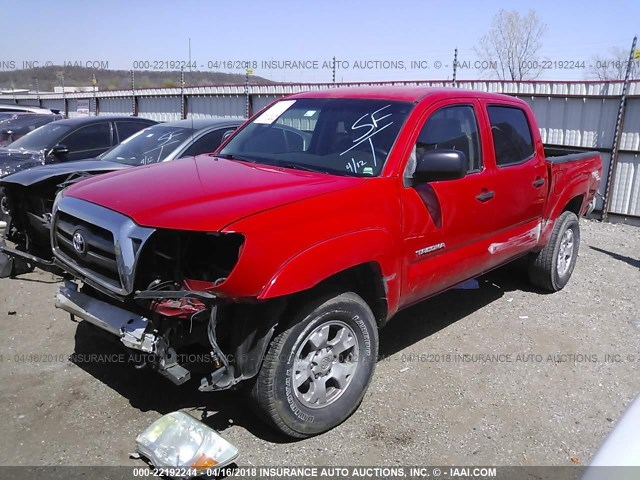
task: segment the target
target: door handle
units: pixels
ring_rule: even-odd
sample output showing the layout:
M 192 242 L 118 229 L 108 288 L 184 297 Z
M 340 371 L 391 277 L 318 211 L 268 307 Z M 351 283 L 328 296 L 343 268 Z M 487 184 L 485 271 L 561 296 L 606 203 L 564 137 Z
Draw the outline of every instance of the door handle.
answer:
M 544 186 L 545 180 L 542 178 L 538 178 L 532 182 L 532 185 L 537 188 L 541 187 L 543 184 Z
M 476 199 L 481 202 L 485 202 L 491 199 L 495 196 L 495 192 L 493 191 L 484 191 L 476 196 Z

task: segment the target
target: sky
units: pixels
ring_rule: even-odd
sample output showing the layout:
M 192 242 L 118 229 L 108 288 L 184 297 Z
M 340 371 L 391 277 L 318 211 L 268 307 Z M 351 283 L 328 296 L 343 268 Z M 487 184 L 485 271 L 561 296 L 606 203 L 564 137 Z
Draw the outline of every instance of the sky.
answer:
M 550 68 L 542 71 L 540 80 L 583 80 L 588 78 L 590 65 L 596 56 L 608 56 L 614 46 L 629 51 L 633 37 L 640 31 L 640 1 L 580 1 L 542 0 L 523 2 L 496 0 L 483 1 L 355 0 L 273 0 L 183 1 L 113 0 L 106 2 L 31 0 L 2 0 L 3 37 L 0 58 L 0 70 L 19 68 L 26 62 L 36 62 L 40 66 L 66 63 L 127 70 L 136 69 L 172 70 L 170 61 L 186 62 L 191 58 L 192 68 L 245 74 L 247 63 L 256 75 L 287 82 L 332 82 L 331 58 L 337 58 L 336 81 L 442 80 L 451 78 L 454 50 L 458 48 L 458 59 L 462 64 L 457 73 L 458 80 L 490 78 L 490 72 L 474 62 L 479 59 L 474 50 L 481 36 L 489 30 L 492 18 L 501 8 L 514 9 L 524 14 L 533 8 L 547 26 L 540 55 Z M 578 62 L 573 69 L 557 69 L 554 62 Z

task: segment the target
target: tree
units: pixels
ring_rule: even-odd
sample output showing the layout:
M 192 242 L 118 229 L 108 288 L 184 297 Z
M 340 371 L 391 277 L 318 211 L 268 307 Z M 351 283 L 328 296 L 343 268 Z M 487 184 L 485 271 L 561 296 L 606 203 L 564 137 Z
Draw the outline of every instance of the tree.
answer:
M 624 80 L 629 58 L 629 51 L 619 47 L 610 48 L 610 52 L 608 56 L 596 56 L 592 58 L 588 75 L 590 78 L 604 81 L 620 80 Z M 630 79 L 636 78 L 640 73 L 640 65 L 638 59 L 631 62 Z
M 540 74 L 539 57 L 538 53 L 542 46 L 542 38 L 546 32 L 547 27 L 536 14 L 534 10 L 530 10 L 526 15 L 520 15 L 517 11 L 501 9 L 493 18 L 489 32 L 480 38 L 479 47 L 475 49 L 477 54 L 494 65 L 493 72 L 502 80 L 525 80 L 537 78 Z

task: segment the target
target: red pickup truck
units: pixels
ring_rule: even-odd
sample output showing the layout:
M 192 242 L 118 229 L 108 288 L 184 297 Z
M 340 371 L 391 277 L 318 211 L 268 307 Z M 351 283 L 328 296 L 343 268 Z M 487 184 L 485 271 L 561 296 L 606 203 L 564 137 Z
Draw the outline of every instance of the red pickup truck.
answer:
M 597 152 L 546 158 L 534 116 L 525 102 L 507 96 L 454 89 L 384 87 L 330 90 L 298 94 L 276 101 L 245 124 L 214 154 L 108 174 L 77 183 L 57 195 L 52 222 L 52 246 L 56 263 L 69 274 L 55 305 L 119 337 L 127 348 L 146 353 L 148 364 L 179 385 L 192 375 L 183 352 L 205 349 L 207 370 L 199 388 L 204 391 L 227 389 L 243 383 L 262 417 L 288 436 L 305 437 L 323 432 L 342 422 L 359 406 L 374 371 L 378 349 L 378 330 L 401 309 L 522 256 L 530 257 L 530 280 L 541 289 L 556 291 L 563 288 L 574 270 L 580 239 L 578 218 L 586 212 L 600 182 L 601 161 Z

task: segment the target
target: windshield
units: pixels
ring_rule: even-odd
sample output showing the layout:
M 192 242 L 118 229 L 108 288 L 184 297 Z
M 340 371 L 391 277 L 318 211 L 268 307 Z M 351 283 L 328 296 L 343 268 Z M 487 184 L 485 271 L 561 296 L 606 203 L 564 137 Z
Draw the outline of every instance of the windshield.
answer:
M 54 122 L 40 127 L 17 140 L 10 145 L 10 148 L 20 148 L 28 150 L 42 150 L 50 148 L 56 145 L 62 136 L 68 132 L 72 127 L 66 125 L 62 125 L 57 122 Z
M 257 117 L 231 140 L 220 152 L 218 156 L 246 161 L 343 175 L 364 176 L 374 176 L 379 175 L 398 134 L 413 105 L 409 103 L 381 100 L 332 98 L 282 100 L 276 103 Z
M 0 120 L 0 131 L 10 130 L 23 135 L 41 126 L 58 119 L 55 115 L 28 114 L 26 115 L 19 115 L 14 118 Z
M 156 125 L 142 130 L 131 136 L 115 147 L 103 155 L 100 159 L 135 166 L 161 162 L 191 135 L 195 132 L 195 129 L 160 125 Z
M 0 120 L 0 146 L 8 145 L 14 141 L 41 126 L 51 122 L 60 118 L 59 116 L 47 114 L 22 114 L 18 115 L 15 115 L 14 118 Z

